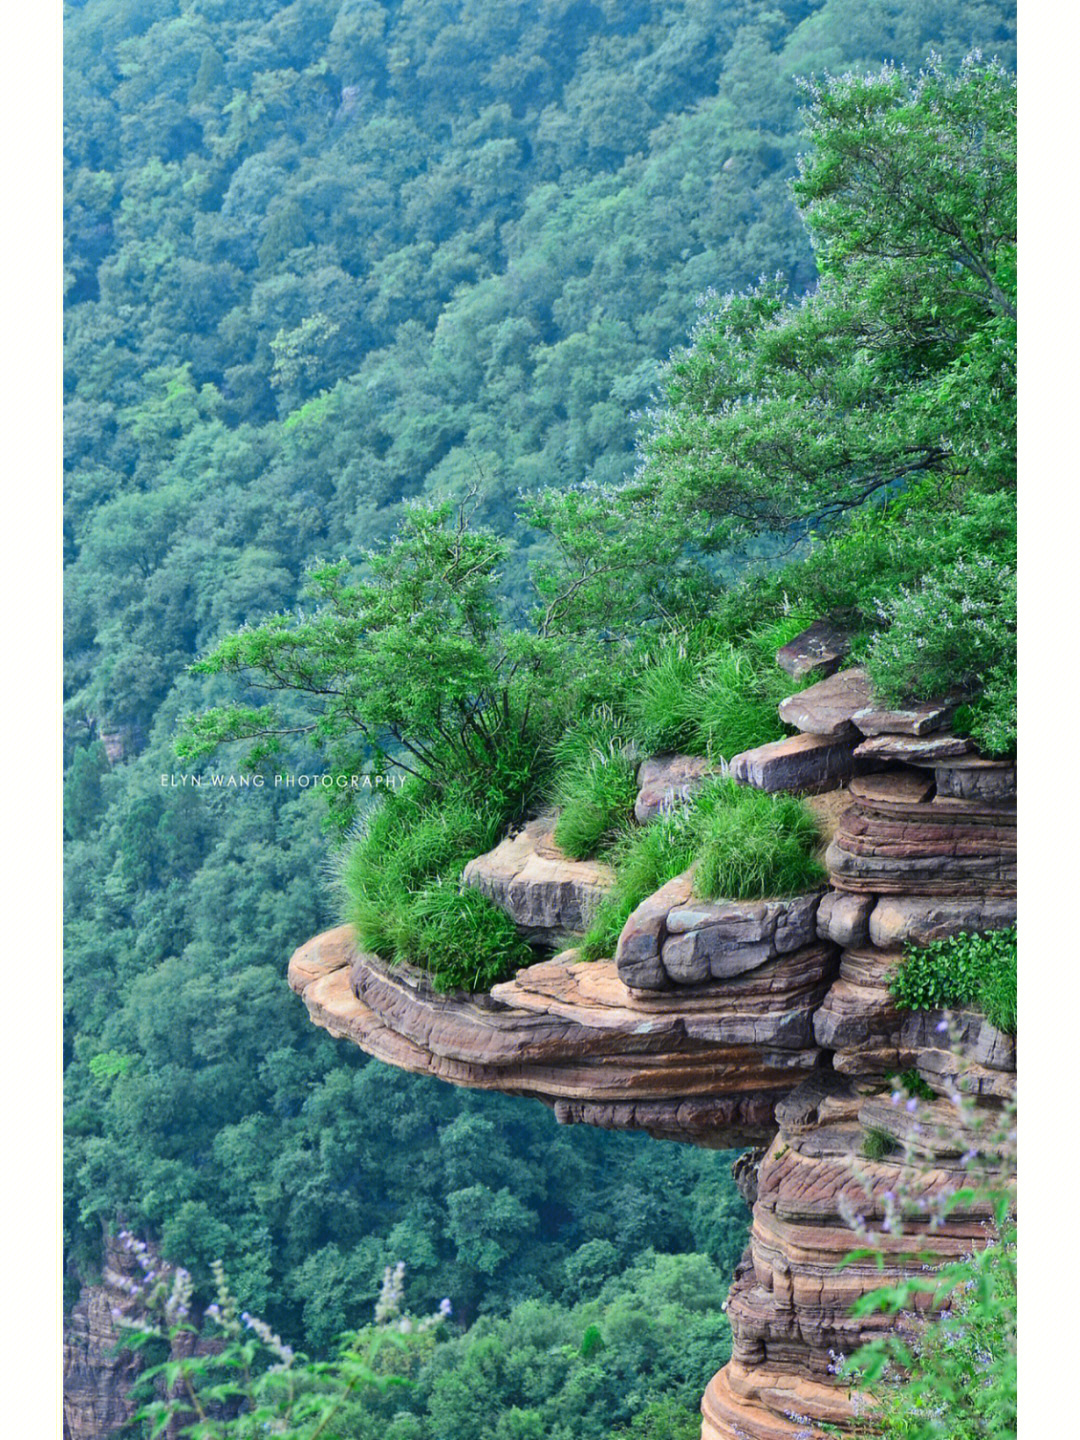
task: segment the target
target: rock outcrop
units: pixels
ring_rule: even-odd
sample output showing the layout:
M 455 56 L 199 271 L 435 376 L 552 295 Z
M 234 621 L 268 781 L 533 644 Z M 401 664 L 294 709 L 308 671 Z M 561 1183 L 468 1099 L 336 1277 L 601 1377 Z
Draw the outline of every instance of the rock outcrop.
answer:
M 125 1314 L 132 1308 L 132 1299 L 121 1287 L 104 1278 L 100 1282 L 84 1285 L 69 1315 L 65 1319 L 63 1345 L 63 1440 L 95 1440 L 120 1432 L 137 1407 L 128 1399 L 129 1391 L 143 1365 L 133 1352 L 115 1353 L 120 1334 L 116 1313 Z M 114 1239 L 105 1237 L 103 1261 L 105 1276 L 134 1276 L 131 1259 Z
M 715 770 L 707 759 L 699 756 L 673 755 L 661 755 L 644 761 L 639 768 L 637 778 L 639 792 L 635 805 L 635 818 L 639 824 L 644 824 L 664 811 L 689 801 Z
M 773 1105 L 823 1057 L 813 1037 L 813 1019 L 835 971 L 835 949 L 819 943 L 779 958 L 729 982 L 670 993 L 644 994 L 627 989 L 613 962 L 580 963 L 572 951 L 528 968 L 484 997 L 436 993 L 425 973 L 406 965 L 390 966 L 356 949 L 348 926 L 309 940 L 290 961 L 289 984 L 302 996 L 314 1022 L 388 1063 L 468 1087 L 538 1098 L 553 1107 L 562 1123 L 589 1123 L 726 1148 L 771 1138 Z
M 850 650 L 850 641 L 843 631 L 827 622 L 819 619 L 778 650 L 776 658 L 779 667 L 794 678 L 799 679 L 812 674 L 824 677 L 836 671 Z
M 476 888 L 506 910 L 532 943 L 556 949 L 587 928 L 589 917 L 614 880 L 610 868 L 597 861 L 573 861 L 559 850 L 553 839 L 554 821 L 551 817 L 530 821 L 520 831 L 504 839 L 494 850 L 471 861 L 463 870 L 463 882 Z
M 943 1015 L 898 1010 L 887 983 L 906 946 L 1015 921 L 1015 765 L 977 756 L 969 740 L 948 731 L 954 701 L 890 710 L 875 704 L 861 671 L 838 671 L 843 637 L 807 634 L 786 658 L 791 674 L 827 674 L 780 708 L 802 733 L 734 758 L 728 772 L 742 784 L 809 793 L 827 834 L 828 891 L 761 902 L 702 901 L 694 897 L 692 870 L 670 881 L 633 911 L 611 961 L 582 964 L 571 949 L 525 969 L 487 995 L 437 994 L 423 973 L 359 953 L 347 928 L 317 937 L 294 954 L 288 976 L 316 1022 L 391 1064 L 460 1084 L 538 1098 L 563 1122 L 642 1129 L 655 1136 L 715 1147 L 764 1147 L 739 1162 L 739 1184 L 754 1207 L 750 1242 L 726 1302 L 733 1333 L 733 1358 L 709 1383 L 702 1402 L 703 1440 L 815 1440 L 851 1420 L 853 1400 L 835 1375 L 835 1361 L 893 1322 L 886 1315 L 852 1316 L 854 1301 L 887 1278 L 958 1258 L 984 1237 L 986 1216 L 977 1205 L 951 1209 L 944 1223 L 879 1235 L 878 1256 L 840 1267 L 854 1247 L 852 1216 L 878 1228 L 900 1184 L 906 1152 L 923 1157 L 918 1183 L 928 1216 L 936 1199 L 963 1187 L 965 1139 L 958 1127 L 958 1090 L 991 1120 L 1015 1094 L 1015 1042 L 974 1011 Z M 547 945 L 578 929 L 612 878 L 602 867 L 567 861 L 553 846 L 550 821 L 536 822 L 469 866 L 465 875 Z M 641 768 L 640 819 L 648 820 L 706 772 L 671 756 Z M 894 1100 L 894 1077 L 911 1070 L 934 1097 L 914 1113 Z

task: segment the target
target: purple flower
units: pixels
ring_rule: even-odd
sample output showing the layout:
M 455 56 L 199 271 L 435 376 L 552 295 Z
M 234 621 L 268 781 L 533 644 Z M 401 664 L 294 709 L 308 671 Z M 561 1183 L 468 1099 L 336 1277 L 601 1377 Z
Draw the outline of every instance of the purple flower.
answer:
M 918 1103 L 917 1099 L 913 1097 L 908 1100 L 905 1107 L 909 1113 L 914 1113 L 918 1107 Z
M 939 1022 L 935 1028 L 938 1033 L 944 1033 L 948 1031 L 949 1027 L 949 1023 L 947 1019 L 944 1019 Z
M 452 1304 L 449 1298 L 444 1298 L 440 1301 L 439 1308 L 439 1314 L 445 1318 L 449 1318 L 453 1314 Z

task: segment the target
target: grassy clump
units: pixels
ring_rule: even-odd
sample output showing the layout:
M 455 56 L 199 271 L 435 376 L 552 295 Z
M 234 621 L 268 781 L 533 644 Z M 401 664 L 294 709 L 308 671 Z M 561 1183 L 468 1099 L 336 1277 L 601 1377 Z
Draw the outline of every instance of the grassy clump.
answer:
M 488 988 L 530 961 L 531 953 L 508 916 L 480 893 L 459 885 L 461 871 L 468 860 L 497 844 L 507 823 L 506 804 L 495 792 L 480 800 L 463 789 L 437 796 L 424 787 L 413 786 L 388 796 L 372 816 L 344 860 L 341 877 L 348 900 L 348 918 L 355 927 L 360 944 L 388 961 L 408 961 L 429 970 L 436 988 Z
M 658 818 L 647 826 L 624 830 L 606 856 L 615 869 L 615 882 L 594 915 L 581 947 L 582 959 L 593 960 L 612 956 L 620 933 L 628 917 L 640 902 L 669 880 L 686 870 L 697 856 L 697 837 L 692 818 L 694 807 L 685 807 Z
M 965 933 L 921 947 L 909 947 L 902 962 L 892 973 L 889 980 L 889 990 L 900 1007 L 915 1010 L 928 1010 L 972 1006 L 982 1012 L 993 1025 L 1007 1034 L 1015 1034 L 1017 1026 L 1017 930 L 1012 928 L 982 933 Z
M 678 751 L 728 759 L 740 752 L 782 737 L 786 731 L 776 712 L 780 700 L 800 687 L 775 664 L 775 651 L 806 626 L 810 617 L 801 613 L 741 637 L 737 643 L 717 632 L 727 628 L 722 622 L 701 624 L 690 631 L 671 636 L 655 648 L 644 668 L 634 678 L 625 701 L 629 725 L 644 753 Z
M 816 819 L 801 800 L 786 794 L 772 795 L 725 780 L 715 782 L 703 791 L 694 810 L 699 841 L 694 887 L 702 898 L 756 899 L 797 893 L 819 887 L 827 877 L 814 853 L 821 839 Z
M 877 1127 L 870 1127 L 865 1132 L 862 1144 L 862 1153 L 865 1159 L 878 1160 L 885 1158 L 896 1150 L 896 1143 L 891 1135 L 884 1130 Z
M 551 795 L 560 812 L 553 837 L 560 848 L 574 859 L 593 857 L 630 822 L 637 793 L 637 755 L 624 730 L 607 708 L 569 728 L 551 747 L 555 778 Z
M 790 796 L 766 794 L 723 778 L 709 782 L 691 803 L 639 829 L 623 832 L 608 855 L 615 869 L 616 882 L 596 914 L 583 943 L 583 958 L 594 959 L 612 955 L 620 932 L 631 912 L 649 895 L 696 862 L 695 891 L 702 898 L 757 899 L 809 891 L 821 884 L 826 876 L 814 853 L 820 839 L 815 818 L 802 802 Z

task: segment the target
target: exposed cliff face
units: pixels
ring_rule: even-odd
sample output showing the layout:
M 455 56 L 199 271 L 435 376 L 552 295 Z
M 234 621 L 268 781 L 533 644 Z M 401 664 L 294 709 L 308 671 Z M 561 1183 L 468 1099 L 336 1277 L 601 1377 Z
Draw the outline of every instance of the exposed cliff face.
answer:
M 132 1304 L 130 1296 L 104 1277 L 100 1283 L 84 1286 L 64 1328 L 63 1363 L 63 1440 L 97 1440 L 117 1433 L 135 1410 L 126 1396 L 140 1368 L 138 1359 L 130 1352 L 118 1356 L 114 1352 L 120 1331 L 113 1311 L 126 1312 Z M 113 1238 L 105 1241 L 103 1266 L 104 1274 L 133 1275 L 132 1259 Z
M 854 1246 L 848 1217 L 858 1210 L 873 1226 L 901 1178 L 900 1160 L 862 1158 L 863 1141 L 870 1129 L 921 1150 L 929 1167 L 920 1180 L 926 1201 L 962 1185 L 964 1141 L 950 1097 L 961 1085 L 991 1117 L 1015 1092 L 1015 1043 L 974 1012 L 954 1015 L 947 1036 L 936 1012 L 899 1012 L 886 982 L 905 945 L 1015 921 L 1015 767 L 976 756 L 965 738 L 949 733 L 949 703 L 888 712 L 874 706 L 862 674 L 836 673 L 785 703 L 785 718 L 802 733 L 736 758 L 730 772 L 743 783 L 810 792 L 829 823 L 827 892 L 755 904 L 696 901 L 689 873 L 667 884 L 631 916 L 612 961 L 580 965 L 572 950 L 524 970 L 486 996 L 436 995 L 422 973 L 357 952 L 347 928 L 318 937 L 294 954 L 288 976 L 316 1022 L 392 1064 L 457 1083 L 542 1099 L 562 1122 L 643 1129 L 656 1136 L 716 1147 L 768 1144 L 759 1166 L 743 1162 L 739 1181 L 753 1198 L 752 1239 L 730 1289 L 733 1359 L 711 1381 L 702 1402 L 704 1440 L 811 1440 L 852 1417 L 852 1399 L 833 1374 L 835 1362 L 891 1322 L 885 1317 L 852 1318 L 853 1302 L 883 1282 L 877 1261 L 837 1267 Z M 470 865 L 467 876 L 536 936 L 562 935 L 607 882 L 601 870 L 561 858 L 539 822 Z M 903 1274 L 916 1250 L 941 1263 L 962 1256 L 984 1233 L 985 1214 L 953 1209 L 945 1224 L 880 1242 L 886 1273 Z M 667 757 L 643 767 L 639 818 L 647 820 L 701 781 L 703 767 Z M 937 1097 L 916 1119 L 889 1100 L 886 1076 L 914 1068 Z

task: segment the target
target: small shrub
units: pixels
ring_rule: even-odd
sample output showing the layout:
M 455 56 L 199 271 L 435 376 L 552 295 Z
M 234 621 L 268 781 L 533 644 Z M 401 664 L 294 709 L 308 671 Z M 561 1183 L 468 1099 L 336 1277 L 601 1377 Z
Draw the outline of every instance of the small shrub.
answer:
M 969 561 L 959 557 L 949 569 L 928 574 L 917 587 L 901 587 L 897 596 L 879 607 L 884 626 L 867 647 L 866 665 L 876 693 L 885 704 L 934 698 L 962 686 L 980 693 L 971 715 L 970 732 L 979 741 L 985 736 L 988 749 L 1001 753 L 1013 747 L 1016 739 L 1015 696 L 1017 607 L 1015 567 L 988 555 L 977 555 Z
M 898 1005 L 911 1010 L 928 1010 L 970 1005 L 981 1011 L 999 1029 L 1012 1035 L 1017 1031 L 1017 931 L 1013 928 L 982 933 L 965 933 L 921 947 L 909 947 L 902 962 L 889 977 L 889 989 Z
M 887 1132 L 877 1127 L 871 1127 L 865 1132 L 862 1144 L 862 1153 L 865 1158 L 872 1160 L 880 1160 L 894 1152 L 896 1148 L 896 1144 L 892 1136 Z
M 895 1090 L 906 1092 L 908 1096 L 927 1101 L 934 1101 L 937 1097 L 936 1093 L 915 1068 L 911 1068 L 899 1073 L 885 1075 L 886 1082 Z

